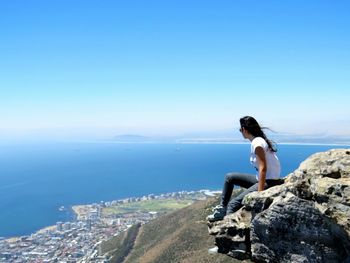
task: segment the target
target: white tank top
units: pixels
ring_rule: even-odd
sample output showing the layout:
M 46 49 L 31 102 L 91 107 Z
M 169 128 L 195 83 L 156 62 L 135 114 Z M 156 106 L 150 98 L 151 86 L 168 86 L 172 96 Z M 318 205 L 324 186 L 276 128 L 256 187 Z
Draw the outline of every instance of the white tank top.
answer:
M 256 147 L 260 146 L 264 149 L 266 161 L 267 166 L 266 179 L 279 179 L 280 177 L 281 168 L 280 166 L 280 162 L 277 156 L 274 152 L 270 150 L 266 141 L 261 137 L 256 137 L 252 140 L 251 145 L 251 152 L 250 161 L 257 171 L 259 167 L 259 161 L 256 156 L 255 151 Z M 258 177 L 259 173 L 257 173 L 257 179 L 259 179 Z

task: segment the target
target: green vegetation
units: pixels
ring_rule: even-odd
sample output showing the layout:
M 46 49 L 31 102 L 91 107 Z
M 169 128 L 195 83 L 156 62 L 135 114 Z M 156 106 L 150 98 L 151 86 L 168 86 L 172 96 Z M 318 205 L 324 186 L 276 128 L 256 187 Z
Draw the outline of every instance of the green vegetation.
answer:
M 176 199 L 170 198 L 172 199 L 160 199 L 148 200 L 123 204 L 120 204 L 115 206 L 103 208 L 102 212 L 105 217 L 112 214 L 120 214 L 140 212 L 148 212 L 152 211 L 160 213 L 165 213 L 177 210 L 185 207 L 195 202 L 191 199 Z

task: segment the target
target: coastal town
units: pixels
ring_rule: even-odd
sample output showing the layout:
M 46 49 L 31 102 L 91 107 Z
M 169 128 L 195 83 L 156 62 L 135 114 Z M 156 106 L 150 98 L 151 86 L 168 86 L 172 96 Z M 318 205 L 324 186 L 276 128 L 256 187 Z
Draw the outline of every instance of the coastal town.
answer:
M 74 221 L 68 222 L 58 222 L 53 226 L 47 227 L 31 235 L 5 239 L 0 239 L 0 263 L 6 263 L 41 262 L 46 263 L 50 262 L 69 263 L 77 262 L 84 263 L 102 263 L 109 262 L 108 256 L 103 254 L 102 243 L 119 234 L 125 231 L 133 225 L 139 223 L 144 224 L 154 219 L 163 214 L 189 205 L 197 200 L 202 200 L 214 193 L 207 190 L 202 190 L 198 191 L 185 191 L 169 193 L 158 195 L 151 194 L 147 196 L 117 200 L 86 205 L 73 206 L 72 209 L 76 215 Z

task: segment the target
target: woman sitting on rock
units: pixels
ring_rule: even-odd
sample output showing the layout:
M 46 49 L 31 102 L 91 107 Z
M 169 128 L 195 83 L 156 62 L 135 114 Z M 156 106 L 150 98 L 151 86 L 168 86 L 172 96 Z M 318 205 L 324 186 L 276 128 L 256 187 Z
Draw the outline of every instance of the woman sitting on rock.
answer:
M 262 191 L 270 187 L 284 183 L 280 178 L 280 163 L 276 153 L 276 148 L 266 136 L 259 124 L 252 116 L 247 116 L 240 119 L 240 131 L 245 139 L 251 140 L 251 150 L 250 161 L 257 171 L 257 175 L 238 173 L 229 173 L 226 175 L 220 205 L 214 208 L 214 213 L 207 217 L 208 221 L 212 222 L 222 220 L 226 214 L 233 213 L 242 207 L 242 201 L 245 195 L 254 191 Z M 230 200 L 234 185 L 240 186 L 246 188 L 242 193 Z

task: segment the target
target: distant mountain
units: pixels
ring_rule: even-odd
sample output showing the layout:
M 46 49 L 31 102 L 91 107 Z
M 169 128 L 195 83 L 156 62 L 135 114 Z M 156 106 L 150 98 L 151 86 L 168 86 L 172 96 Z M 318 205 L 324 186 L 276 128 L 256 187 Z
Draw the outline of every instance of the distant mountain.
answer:
M 329 144 L 350 145 L 350 136 L 333 135 L 325 134 L 291 134 L 270 132 L 266 132 L 267 136 L 278 144 L 288 143 L 303 144 Z M 246 140 L 240 135 L 238 136 L 234 134 L 230 136 L 215 136 L 214 134 L 211 136 L 196 136 L 181 137 L 177 138 L 177 142 L 182 143 L 250 143 Z
M 152 138 L 140 135 L 130 134 L 125 134 L 121 135 L 118 135 L 114 137 L 113 138 L 114 141 L 127 142 L 142 142 L 151 141 L 152 139 Z
M 122 135 L 118 135 L 114 137 L 113 136 L 113 141 L 117 142 L 136 143 L 176 143 L 177 141 L 177 137 L 157 136 L 147 136 L 131 134 L 124 134 Z
M 237 136 L 236 135 L 218 136 L 215 134 L 203 136 L 199 135 L 195 135 L 173 136 L 174 137 L 168 136 L 147 136 L 132 134 L 124 134 L 115 136 L 112 140 L 116 142 L 137 143 L 148 143 L 152 142 L 159 143 L 248 143 L 248 141 L 243 139 L 241 135 Z M 288 134 L 280 133 L 272 133 L 268 132 L 266 135 L 278 144 L 286 143 L 315 144 L 333 144 L 350 145 L 350 136 L 341 136 L 321 134 L 305 135 Z
M 208 254 L 208 249 L 214 246 L 214 239 L 208 235 L 208 229 L 205 218 L 211 211 L 211 207 L 218 203 L 217 197 L 203 201 L 199 201 L 187 207 L 160 217 L 142 226 L 138 225 L 134 226 L 124 234 L 115 237 L 110 240 L 103 243 L 102 246 L 103 253 L 110 250 L 111 259 L 110 263 L 163 263 L 167 262 L 186 263 L 231 263 L 242 262 L 222 254 L 218 254 L 214 255 Z
M 302 143 L 329 144 L 335 144 L 350 145 L 350 137 L 348 136 L 333 135 L 321 134 L 306 135 L 284 134 L 280 134 L 276 133 L 278 134 L 272 134 L 271 138 L 272 138 L 278 143 Z

